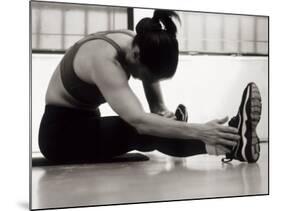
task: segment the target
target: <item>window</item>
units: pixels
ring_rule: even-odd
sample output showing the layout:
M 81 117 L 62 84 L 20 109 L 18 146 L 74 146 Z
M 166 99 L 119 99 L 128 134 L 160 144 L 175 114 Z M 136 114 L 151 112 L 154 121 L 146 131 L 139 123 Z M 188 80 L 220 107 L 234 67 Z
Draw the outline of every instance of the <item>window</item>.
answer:
M 182 53 L 193 54 L 203 53 L 208 54 L 229 54 L 262 55 L 268 55 L 268 17 L 260 16 L 233 15 L 223 14 L 217 14 L 193 12 L 178 12 L 182 22 L 178 35 L 180 50 Z
M 63 52 L 75 42 L 87 35 L 98 31 L 120 29 L 128 29 L 128 9 L 119 7 L 98 6 L 88 5 L 82 5 L 59 3 L 31 2 L 32 8 L 32 48 L 33 52 L 39 51 L 48 52 L 57 52 L 61 51 Z

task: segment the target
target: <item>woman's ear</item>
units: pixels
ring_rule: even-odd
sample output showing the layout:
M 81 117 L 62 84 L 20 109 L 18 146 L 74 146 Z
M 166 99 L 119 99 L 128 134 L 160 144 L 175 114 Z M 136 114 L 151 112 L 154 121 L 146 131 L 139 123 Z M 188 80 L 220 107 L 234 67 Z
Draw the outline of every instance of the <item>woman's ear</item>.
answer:
M 134 46 L 133 51 L 133 56 L 136 61 L 139 62 L 140 58 L 140 51 L 138 46 Z

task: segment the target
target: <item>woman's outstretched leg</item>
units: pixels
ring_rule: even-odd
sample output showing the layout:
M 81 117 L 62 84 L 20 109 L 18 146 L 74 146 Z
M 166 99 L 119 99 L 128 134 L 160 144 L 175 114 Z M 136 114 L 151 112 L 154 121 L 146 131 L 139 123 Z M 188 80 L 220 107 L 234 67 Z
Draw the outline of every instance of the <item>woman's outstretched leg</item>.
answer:
M 157 150 L 167 155 L 178 157 L 185 157 L 192 156 L 200 154 L 204 154 L 207 153 L 205 145 L 202 141 L 198 140 L 191 140 L 175 139 L 161 138 L 153 136 L 152 136 L 140 135 L 142 136 L 138 136 L 135 142 L 135 148 L 140 151 L 144 151 L 142 152 L 148 151 Z
M 171 156 L 182 157 L 186 157 L 201 154 L 205 154 L 206 152 L 205 144 L 199 140 L 190 140 L 176 139 L 164 138 L 148 135 L 142 135 L 138 133 L 136 129 L 131 126 L 119 117 L 103 117 L 100 121 L 100 140 L 101 148 L 100 146 L 101 153 L 105 156 L 115 156 L 133 150 L 138 150 L 144 152 L 152 151 L 157 150 L 163 153 Z M 187 114 L 183 114 L 181 120 L 186 121 Z

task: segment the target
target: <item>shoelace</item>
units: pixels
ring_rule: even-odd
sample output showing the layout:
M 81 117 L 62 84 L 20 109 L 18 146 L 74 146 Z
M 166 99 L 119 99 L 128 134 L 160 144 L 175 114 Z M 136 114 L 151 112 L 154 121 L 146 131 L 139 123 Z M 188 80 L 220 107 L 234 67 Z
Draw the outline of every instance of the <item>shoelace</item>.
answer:
M 231 162 L 234 158 L 232 158 L 234 157 L 230 158 L 224 157 L 226 158 L 222 158 L 221 160 L 223 163 L 227 163 Z

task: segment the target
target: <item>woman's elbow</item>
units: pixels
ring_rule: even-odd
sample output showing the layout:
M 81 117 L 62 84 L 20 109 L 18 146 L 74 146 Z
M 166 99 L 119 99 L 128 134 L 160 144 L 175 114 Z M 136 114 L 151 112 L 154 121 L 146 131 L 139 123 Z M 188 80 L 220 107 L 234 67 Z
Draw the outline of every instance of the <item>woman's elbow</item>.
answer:
M 138 133 L 138 134 L 142 135 L 146 135 L 147 133 L 147 129 L 144 124 L 139 124 L 135 126 L 135 128 Z
M 139 135 L 140 134 L 146 134 L 146 129 L 145 124 L 143 118 L 143 116 L 139 115 L 137 116 L 127 118 L 127 120 L 126 120 L 131 126 L 135 128 Z

